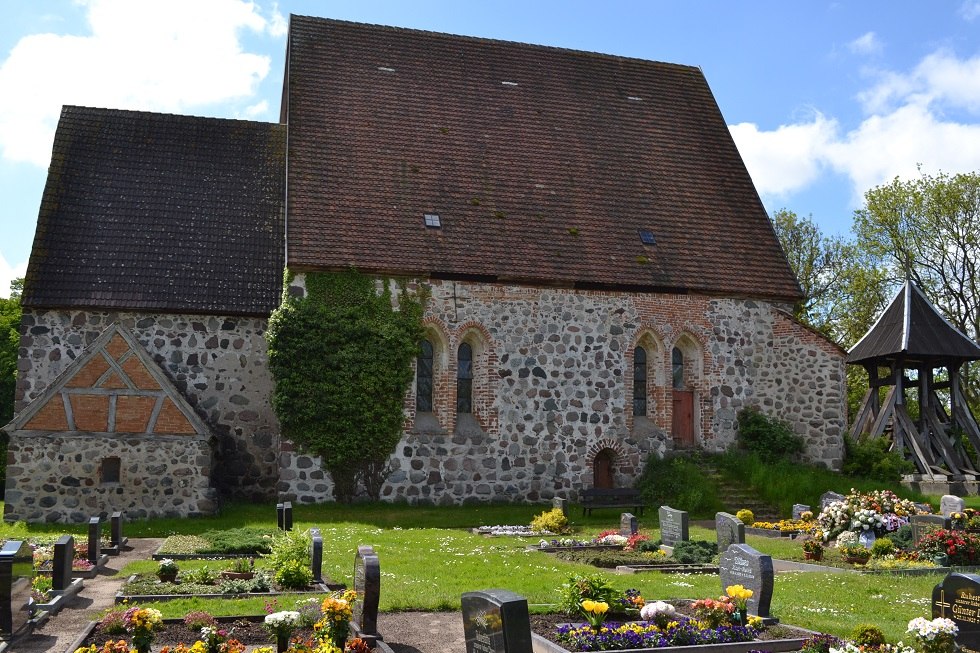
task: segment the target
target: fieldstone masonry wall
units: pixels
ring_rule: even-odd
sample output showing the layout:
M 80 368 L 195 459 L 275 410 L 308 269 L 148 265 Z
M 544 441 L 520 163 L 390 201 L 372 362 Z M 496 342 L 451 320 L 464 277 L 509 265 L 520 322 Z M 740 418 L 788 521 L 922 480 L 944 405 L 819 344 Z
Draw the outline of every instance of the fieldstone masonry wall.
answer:
M 20 411 L 62 373 L 71 362 L 113 322 L 118 322 L 133 334 L 218 437 L 213 480 L 224 495 L 241 499 L 274 500 L 278 476 L 278 423 L 269 403 L 273 384 L 267 366 L 265 331 L 268 319 L 263 318 L 92 311 L 24 311 L 15 410 Z M 143 445 L 129 450 L 145 464 L 159 465 L 168 460 L 184 460 L 179 447 L 169 450 L 162 444 L 158 454 L 152 445 Z M 122 467 L 138 462 L 122 457 Z
M 211 453 L 206 441 L 177 436 L 155 436 L 151 439 L 77 435 L 33 435 L 12 437 L 8 451 L 8 477 L 16 480 L 16 485 L 7 489 L 5 519 L 12 521 L 81 523 L 94 514 L 107 515 L 113 511 L 125 511 L 128 518 L 168 517 L 213 514 L 217 508 L 217 493 L 209 484 L 211 473 Z M 119 483 L 99 483 L 99 464 L 106 457 L 118 457 L 122 462 Z
M 671 451 L 671 352 L 676 345 L 685 355 L 684 385 L 695 397 L 695 437 L 700 447 L 719 452 L 735 442 L 735 416 L 743 406 L 756 405 L 788 422 L 806 439 L 808 459 L 840 468 L 846 419 L 843 351 L 767 302 L 691 295 L 642 294 L 538 288 L 466 282 L 435 281 L 425 323 L 435 349 L 433 413 L 414 414 L 414 389 L 405 400 L 409 426 L 391 461 L 393 471 L 383 491 L 384 498 L 456 504 L 472 500 L 546 500 L 555 496 L 572 497 L 579 488 L 592 486 L 592 461 L 598 452 L 608 448 L 613 454 L 614 479 L 619 487 L 631 484 L 649 455 Z M 285 447 L 281 459 L 280 496 L 305 503 L 329 500 L 332 486 L 316 460 Z M 455 358 L 460 342 L 470 342 L 474 352 L 474 409 L 472 418 L 455 414 Z M 633 350 L 640 342 L 648 352 L 648 416 L 635 419 L 632 414 Z M 303 275 L 296 275 L 293 292 L 302 292 Z

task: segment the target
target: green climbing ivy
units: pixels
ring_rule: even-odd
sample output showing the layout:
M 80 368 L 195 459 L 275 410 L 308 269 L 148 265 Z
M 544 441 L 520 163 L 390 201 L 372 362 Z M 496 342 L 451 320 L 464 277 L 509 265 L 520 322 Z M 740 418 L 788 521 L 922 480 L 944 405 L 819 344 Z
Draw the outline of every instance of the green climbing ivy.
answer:
M 387 461 L 401 437 L 404 424 L 403 402 L 412 380 L 412 364 L 423 336 L 422 317 L 427 291 L 412 295 L 400 284 L 395 310 L 387 279 L 381 292 L 376 291 L 375 279 L 355 271 L 306 273 L 306 297 L 291 296 L 288 290 L 293 274 L 287 270 L 283 301 L 270 318 L 267 335 L 270 370 L 275 381 L 272 403 L 280 423 L 282 436 L 294 442 L 303 452 L 319 456 L 334 482 L 334 494 L 337 501 L 351 502 L 361 482 L 372 498 L 377 499 L 388 472 Z

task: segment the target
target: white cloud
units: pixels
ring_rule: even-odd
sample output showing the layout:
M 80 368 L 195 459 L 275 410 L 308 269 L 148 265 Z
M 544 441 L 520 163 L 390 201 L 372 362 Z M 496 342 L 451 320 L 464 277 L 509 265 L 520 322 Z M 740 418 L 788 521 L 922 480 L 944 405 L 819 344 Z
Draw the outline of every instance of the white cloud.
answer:
M 85 0 L 90 33 L 86 35 L 35 34 L 21 39 L 0 66 L 0 151 L 5 159 L 47 166 L 54 129 L 63 104 L 173 112 L 185 112 L 226 101 L 247 99 L 255 94 L 258 83 L 268 75 L 270 57 L 244 52 L 239 38 L 241 31 L 277 35 L 283 19 L 275 8 L 271 21 L 264 18 L 253 3 L 240 0 L 169 0 L 165 2 L 122 0 Z
M 250 119 L 258 119 L 269 110 L 269 106 L 267 100 L 263 100 L 255 104 L 247 107 L 243 111 L 244 116 Z
M 959 11 L 960 15 L 967 21 L 971 21 L 980 16 L 980 0 L 964 0 Z
M 764 198 L 777 199 L 807 187 L 825 171 L 830 170 L 847 176 L 851 181 L 854 206 L 860 205 L 864 192 L 896 177 L 913 178 L 924 172 L 933 174 L 939 171 L 956 172 L 980 170 L 980 120 L 972 120 L 971 115 L 980 114 L 980 56 L 962 60 L 943 50 L 926 57 L 909 73 L 880 72 L 877 83 L 857 97 L 868 114 L 854 129 L 845 132 L 836 120 L 817 114 L 810 120 L 782 126 L 768 132 L 746 123 L 732 126 L 731 131 L 760 193 Z
M 884 48 L 874 32 L 869 31 L 848 44 L 848 49 L 852 52 L 857 54 L 870 55 L 880 54 Z
M 16 278 L 26 276 L 27 260 L 18 264 L 12 265 L 8 264 L 5 258 L 0 253 L 0 298 L 5 298 L 9 297 L 10 292 L 10 282 Z

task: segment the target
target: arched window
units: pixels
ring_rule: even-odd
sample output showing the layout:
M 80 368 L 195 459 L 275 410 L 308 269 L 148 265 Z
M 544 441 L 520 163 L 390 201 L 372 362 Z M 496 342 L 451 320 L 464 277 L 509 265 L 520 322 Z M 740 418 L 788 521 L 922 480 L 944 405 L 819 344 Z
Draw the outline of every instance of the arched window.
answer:
M 430 341 L 424 339 L 421 344 L 421 352 L 417 359 L 416 392 L 416 412 L 432 412 L 433 408 L 433 347 Z
M 685 385 L 684 360 L 684 355 L 680 348 L 674 347 L 672 351 L 672 387 L 675 389 L 684 389 Z
M 633 416 L 647 416 L 647 356 L 646 351 L 642 346 L 637 346 L 634 351 L 633 364 Z
M 457 360 L 457 413 L 472 413 L 473 354 L 471 345 L 465 342 L 459 345 Z

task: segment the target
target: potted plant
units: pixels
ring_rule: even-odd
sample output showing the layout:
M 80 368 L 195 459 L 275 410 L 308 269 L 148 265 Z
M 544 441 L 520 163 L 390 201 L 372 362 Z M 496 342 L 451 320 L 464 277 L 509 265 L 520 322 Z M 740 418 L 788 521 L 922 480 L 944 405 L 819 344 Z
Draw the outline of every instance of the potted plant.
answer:
M 860 545 L 847 545 L 838 548 L 845 562 L 857 565 L 863 565 L 867 563 L 870 558 L 871 554 L 869 550 Z
M 221 576 L 226 579 L 251 580 L 254 576 L 254 558 L 234 558 L 228 569 L 222 571 Z
M 175 582 L 179 571 L 179 567 L 175 561 L 168 558 L 166 558 L 160 561 L 156 574 L 161 582 L 167 582 L 171 583 Z
M 802 546 L 803 553 L 806 560 L 821 561 L 823 556 L 824 548 L 821 542 L 818 540 L 810 538 L 803 541 Z

